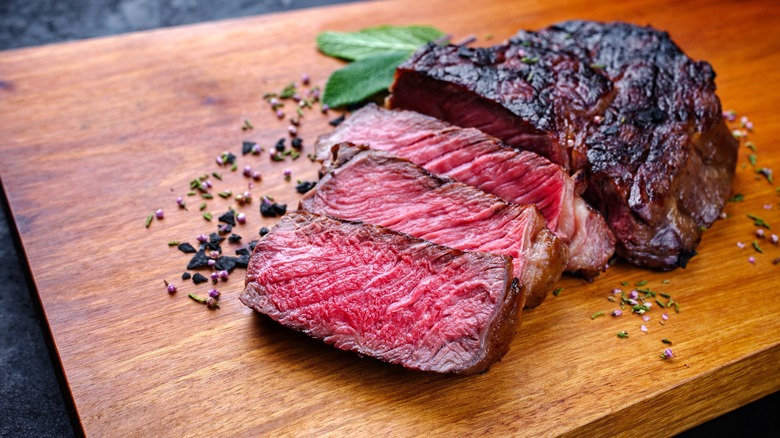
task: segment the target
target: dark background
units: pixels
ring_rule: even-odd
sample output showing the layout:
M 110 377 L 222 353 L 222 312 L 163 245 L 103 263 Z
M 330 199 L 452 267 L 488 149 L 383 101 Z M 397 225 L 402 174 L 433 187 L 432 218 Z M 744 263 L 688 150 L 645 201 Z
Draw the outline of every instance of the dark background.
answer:
M 67 437 L 79 433 L 71 426 L 68 394 L 63 396 L 59 384 L 60 371 L 56 356 L 50 356 L 48 328 L 40 316 L 36 293 L 31 288 L 25 260 L 19 246 L 15 229 L 7 208 L 5 192 L 0 195 L 3 208 L 0 212 L 0 297 L 0 437 Z M 226 0 L 222 1 L 186 0 L 73 0 L 67 1 L 45 0 L 0 0 L 0 50 L 4 50 L 176 25 L 291 10 L 328 4 L 353 2 L 357 0 Z M 685 437 L 710 436 L 780 436 L 780 391 L 680 435 Z M 658 429 L 664 428 L 663 420 L 659 418 Z

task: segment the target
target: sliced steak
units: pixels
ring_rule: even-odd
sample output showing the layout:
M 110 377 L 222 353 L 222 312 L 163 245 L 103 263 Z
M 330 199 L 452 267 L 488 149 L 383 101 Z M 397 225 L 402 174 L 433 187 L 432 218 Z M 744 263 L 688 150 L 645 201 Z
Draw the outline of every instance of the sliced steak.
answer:
M 738 146 L 721 117 L 721 104 L 715 93 L 714 73 L 709 63 L 691 61 L 663 31 L 628 24 L 569 21 L 535 32 L 521 31 L 506 44 L 484 49 L 428 45 L 397 70 L 390 106 L 419 111 L 463 126 L 476 127 L 516 147 L 531 150 L 584 175 L 588 183 L 584 196 L 603 214 L 618 240 L 617 252 L 628 261 L 641 266 L 669 269 L 687 264 L 701 238 L 702 231 L 714 222 L 730 194 Z
M 514 278 L 511 257 L 455 250 L 381 227 L 339 220 L 304 212 L 290 212 L 256 245 L 248 267 L 245 288 L 239 299 L 247 306 L 285 325 L 343 350 L 348 350 L 416 370 L 472 374 L 485 371 L 505 354 L 518 325 L 524 296 Z
M 387 110 L 371 104 L 355 112 L 331 133 L 320 137 L 316 145 L 318 157 L 324 160 L 329 159 L 331 147 L 342 142 L 369 145 L 372 149 L 383 150 L 405 158 L 435 174 L 441 174 L 500 197 L 511 203 L 536 205 L 546 220 L 548 228 L 569 248 L 568 271 L 579 271 L 587 277 L 593 277 L 604 270 L 614 251 L 614 237 L 601 215 L 592 209 L 578 194 L 575 182 L 560 166 L 532 152 L 516 150 L 474 128 L 463 129 L 442 121 L 413 111 Z
M 540 305 L 560 277 L 566 263 L 566 248 L 546 227 L 543 218 L 535 207 L 511 204 L 498 197 L 450 179 L 436 176 L 409 161 L 385 152 L 359 148 L 343 143 L 333 148 L 335 165 L 302 200 L 299 209 L 349 220 L 356 220 L 383 226 L 440 244 L 463 250 L 490 252 L 514 257 L 514 271 L 524 288 L 527 296 L 526 307 Z

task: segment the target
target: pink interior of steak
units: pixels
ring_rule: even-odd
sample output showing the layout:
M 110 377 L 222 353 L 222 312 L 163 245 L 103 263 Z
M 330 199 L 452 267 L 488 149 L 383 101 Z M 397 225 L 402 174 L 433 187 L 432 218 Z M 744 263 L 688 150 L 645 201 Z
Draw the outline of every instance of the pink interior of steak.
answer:
M 568 271 L 581 271 L 587 275 L 594 275 L 603 270 L 614 250 L 614 239 L 603 218 L 575 193 L 575 183 L 564 169 L 535 153 L 513 149 L 477 130 L 459 128 L 442 121 L 412 111 L 388 110 L 370 105 L 355 112 L 332 133 L 320 137 L 317 143 L 318 156 L 327 160 L 331 146 L 344 141 L 370 145 L 371 149 L 385 150 L 409 160 L 433 173 L 444 175 L 516 204 L 535 204 L 546 220 L 547 225 L 569 248 Z
M 285 216 L 258 244 L 251 257 L 246 278 L 246 288 L 240 297 L 243 303 L 291 328 L 299 330 L 344 350 L 351 350 L 389 362 L 424 371 L 474 373 L 485 370 L 505 353 L 516 328 L 518 311 L 524 299 L 512 279 L 509 257 L 477 253 L 465 253 L 374 226 L 344 222 L 303 212 L 294 212 Z
M 348 144 L 337 145 L 336 154 L 354 153 L 353 157 L 324 176 L 317 185 L 301 202 L 301 209 L 321 214 L 380 225 L 440 244 L 464 250 L 490 252 L 513 256 L 515 274 L 525 286 L 529 305 L 539 305 L 560 276 L 566 261 L 563 245 L 545 227 L 543 218 L 534 207 L 510 204 L 498 197 L 487 194 L 473 187 L 447 179 L 438 178 L 411 162 L 380 151 L 365 150 L 355 153 Z
M 388 103 L 391 108 L 401 108 L 415 111 L 448 121 L 459 126 L 476 128 L 493 136 L 512 146 L 522 145 L 522 149 L 531 151 L 565 167 L 569 167 L 569 158 L 565 148 L 559 144 L 558 134 L 538 130 L 506 109 L 485 99 L 464 87 L 439 81 L 410 70 L 399 68 Z

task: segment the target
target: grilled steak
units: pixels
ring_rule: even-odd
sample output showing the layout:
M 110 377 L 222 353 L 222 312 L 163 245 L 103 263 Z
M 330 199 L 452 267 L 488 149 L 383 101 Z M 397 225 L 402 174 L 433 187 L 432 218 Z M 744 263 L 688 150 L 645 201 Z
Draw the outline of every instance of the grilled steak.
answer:
M 301 201 L 299 209 L 349 220 L 356 220 L 383 226 L 440 244 L 463 250 L 490 252 L 512 256 L 514 260 L 514 272 L 525 289 L 527 297 L 526 307 L 539 306 L 560 276 L 566 263 L 566 248 L 546 227 L 544 219 L 534 206 L 520 206 L 456 181 L 434 175 L 409 161 L 384 152 L 354 147 L 346 142 L 334 148 L 334 166 Z
M 569 248 L 568 271 L 579 271 L 587 277 L 593 277 L 603 270 L 614 251 L 614 237 L 600 214 L 593 210 L 578 194 L 574 181 L 563 168 L 534 153 L 513 149 L 476 129 L 462 129 L 439 120 L 416 112 L 399 110 L 394 111 L 383 109 L 371 104 L 355 112 L 334 131 L 319 138 L 316 146 L 319 159 L 328 160 L 332 146 L 342 142 L 370 145 L 372 149 L 383 150 L 408 159 L 433 173 L 447 176 L 516 204 L 535 204 L 546 220 L 548 228 Z
M 641 266 L 668 269 L 687 264 L 701 238 L 702 231 L 714 222 L 729 196 L 736 163 L 737 143 L 722 120 L 720 102 L 715 94 L 714 73 L 709 63 L 691 61 L 664 32 L 628 24 L 570 21 L 535 32 L 521 31 L 507 43 L 483 49 L 427 45 L 397 70 L 389 105 L 419 111 L 463 126 L 476 127 L 516 147 L 534 151 L 576 171 L 581 171 L 588 182 L 584 196 L 603 214 L 618 240 L 617 252 L 628 261 Z
M 343 221 L 303 212 L 293 212 L 286 215 L 256 246 L 248 266 L 245 288 L 239 299 L 247 306 L 293 329 L 298 330 L 343 350 L 349 350 L 416 370 L 472 374 L 485 371 L 505 354 L 517 327 L 524 298 L 512 273 L 511 257 L 482 253 L 463 252 L 380 227 Z

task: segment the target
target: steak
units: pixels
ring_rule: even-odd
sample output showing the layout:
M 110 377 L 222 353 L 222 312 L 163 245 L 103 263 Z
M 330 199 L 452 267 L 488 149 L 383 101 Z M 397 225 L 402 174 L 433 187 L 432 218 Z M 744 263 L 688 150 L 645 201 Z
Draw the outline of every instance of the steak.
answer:
M 302 200 L 299 209 L 310 212 L 383 226 L 443 245 L 463 250 L 498 253 L 513 257 L 515 275 L 520 281 L 527 296 L 526 307 L 538 306 L 543 301 L 561 275 L 566 263 L 566 247 L 546 228 L 544 219 L 535 207 L 512 204 L 473 187 L 433 174 L 405 159 L 384 152 L 356 147 L 346 143 L 334 147 L 334 166 Z
M 318 157 L 327 161 L 332 145 L 344 142 L 369 145 L 372 149 L 388 151 L 409 160 L 433 173 L 443 175 L 500 197 L 511 203 L 536 205 L 546 220 L 548 228 L 568 247 L 569 260 L 566 269 L 572 272 L 578 271 L 590 278 L 604 270 L 614 251 L 614 237 L 600 214 L 592 209 L 578 194 L 575 182 L 560 166 L 532 152 L 516 150 L 473 128 L 464 129 L 416 112 L 399 110 L 387 110 L 371 104 L 355 112 L 331 133 L 320 137 L 316 145 Z
M 305 212 L 291 212 L 281 218 L 278 224 L 260 240 L 251 256 L 241 300 L 245 305 L 291 328 L 344 350 L 348 350 L 412 369 L 433 372 L 469 374 L 484 372 L 505 354 L 518 325 L 524 297 L 513 274 L 512 259 L 506 256 L 460 251 L 376 226 L 338 220 Z
M 672 42 L 667 33 L 631 24 L 569 21 L 536 32 L 522 31 L 506 43 L 487 48 L 426 45 L 397 70 L 389 106 L 419 111 L 461 126 L 478 128 L 518 148 L 534 151 L 582 175 L 588 181 L 584 197 L 603 214 L 617 239 L 617 253 L 633 264 L 667 270 L 687 264 L 706 229 L 716 220 L 731 192 L 738 146 L 723 120 L 720 102 L 715 93 L 714 72 L 709 63 L 692 61 Z

